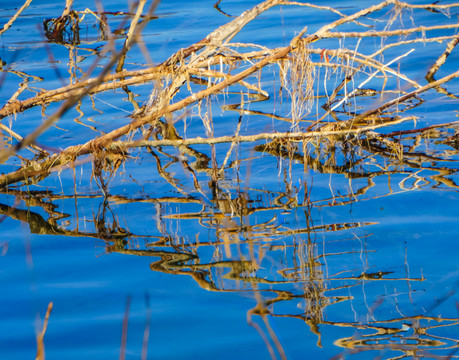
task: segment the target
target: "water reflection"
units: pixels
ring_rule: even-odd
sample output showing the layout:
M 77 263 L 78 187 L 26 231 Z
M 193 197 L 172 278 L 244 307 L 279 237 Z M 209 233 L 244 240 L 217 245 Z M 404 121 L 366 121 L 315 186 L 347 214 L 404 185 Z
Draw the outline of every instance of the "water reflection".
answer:
M 247 310 L 249 319 L 270 317 L 291 318 L 304 322 L 317 337 L 317 345 L 321 346 L 322 328 L 330 326 L 351 329 L 349 336 L 336 339 L 334 345 L 346 349 L 344 353 L 385 350 L 391 359 L 407 357 L 447 357 L 456 352 L 459 345 L 456 339 L 436 334 L 437 328 L 457 328 L 459 319 L 432 316 L 433 310 L 423 310 L 414 315 L 398 316 L 387 296 L 384 285 L 409 284 L 407 291 L 414 294 L 421 289 L 416 284 L 425 280 L 422 274 L 404 276 L 397 268 L 410 266 L 408 262 L 401 264 L 398 254 L 392 261 L 379 263 L 378 246 L 370 245 L 371 229 L 378 222 L 358 221 L 333 221 L 324 217 L 318 222 L 317 215 L 325 208 L 334 209 L 377 198 L 393 196 L 401 191 L 411 191 L 427 187 L 434 189 L 440 186 L 456 188 L 456 184 L 447 177 L 457 171 L 451 163 L 451 148 L 417 151 L 418 148 L 431 149 L 427 143 L 443 141 L 439 134 L 450 135 L 447 127 L 436 130 L 437 137 L 425 136 L 426 130 L 370 139 L 353 143 L 353 139 L 334 139 L 313 145 L 314 151 L 284 141 L 255 146 L 254 150 L 277 159 L 284 174 L 283 190 L 273 190 L 260 184 L 257 189 L 237 185 L 232 176 L 235 164 L 229 165 L 224 172 L 216 160 L 184 165 L 184 160 L 176 156 L 169 156 L 169 163 L 163 167 L 156 152 L 150 151 L 150 155 L 157 161 L 158 174 L 182 195 L 157 197 L 143 186 L 143 190 L 150 193 L 137 198 L 110 194 L 110 181 L 116 180 L 115 171 L 120 169 L 120 164 L 97 159 L 92 164 L 103 163 L 99 170 L 101 195 L 59 194 L 48 191 L 26 191 L 11 189 L 3 193 L 11 199 L 13 206 L 1 204 L 0 211 L 5 216 L 28 223 L 32 233 L 72 237 L 79 236 L 99 238 L 106 242 L 105 252 L 151 257 L 150 270 L 168 274 L 189 276 L 202 288 L 210 291 L 254 293 L 257 305 Z M 314 196 L 314 185 L 303 184 L 302 190 L 292 180 L 303 171 L 306 165 L 318 172 L 347 176 L 351 180 L 349 192 L 321 198 Z M 137 233 L 130 230 L 139 219 L 134 215 L 137 204 L 151 204 L 155 226 L 150 233 Z M 193 193 L 173 176 L 173 164 L 196 174 Z M 354 310 L 354 293 L 373 287 L 364 306 Z M 259 330 L 275 348 L 277 340 L 267 321 L 264 328 Z M 71 201 L 76 209 L 86 208 L 85 204 L 98 204 L 98 211 L 94 213 L 72 211 Z M 340 321 L 338 314 L 344 311 L 361 313 L 351 321 Z M 374 187 L 380 188 L 386 182 L 389 192 L 369 195 Z M 247 171 L 257 172 L 257 165 L 255 160 Z M 395 190 L 391 178 L 397 178 L 399 190 Z M 400 149 L 400 156 L 395 156 L 391 146 Z M 239 165 L 249 159 L 238 158 Z M 340 304 L 340 311 L 330 310 Z M 123 155 L 122 161 L 133 160 Z M 63 199 L 67 205 L 60 210 Z M 255 320 L 249 320 L 250 324 L 257 326 Z M 367 256 L 373 254 L 371 262 Z
M 230 44 L 215 31 L 215 43 L 200 42 L 177 52 L 159 66 L 130 71 L 123 69 L 125 60 L 140 58 L 126 45 L 116 62 L 118 71 L 101 78 L 87 79 L 85 60 L 109 56 L 100 48 L 90 49 L 91 40 L 81 41 L 80 19 L 90 14 L 66 9 L 62 16 L 44 21 L 46 39 L 67 49 L 69 85 L 50 91 L 43 91 L 26 100 L 17 100 L 30 80 L 41 82 L 44 78 L 13 70 L 25 82 L 0 111 L 1 118 L 29 110 L 45 113 L 56 102 L 76 109 L 70 120 L 57 118 L 75 134 L 77 145 L 58 133 L 65 150 L 57 150 L 52 136 L 42 138 L 47 145 L 24 140 L 23 125 L 15 123 L 1 129 L 7 134 L 0 155 L 7 169 L 0 177 L 2 221 L 8 218 L 27 223 L 32 234 L 59 236 L 66 240 L 79 236 L 103 240 L 105 253 L 151 257 L 148 271 L 188 276 L 202 289 L 222 293 L 236 293 L 255 298 L 253 308 L 246 308 L 248 323 L 259 332 L 272 356 L 286 357 L 281 342 L 268 319 L 285 318 L 306 324 L 320 348 L 331 331 L 341 356 L 363 352 L 388 358 L 419 357 L 451 358 L 457 356 L 459 340 L 445 334 L 457 333 L 459 318 L 440 316 L 440 302 L 452 299 L 451 291 L 435 303 L 433 293 L 418 306 L 419 297 L 433 273 L 424 275 L 406 249 L 387 249 L 385 237 L 392 224 L 374 211 L 401 194 L 457 193 L 458 121 L 450 121 L 455 108 L 454 84 L 446 80 L 438 84 L 430 76 L 426 85 L 419 84 L 419 73 L 409 78 L 376 55 L 392 47 L 414 46 L 419 50 L 434 38 L 416 37 L 407 43 L 399 39 L 375 45 L 371 34 L 328 50 L 332 38 L 346 39 L 346 34 L 329 33 L 295 38 L 290 46 L 273 50 L 255 44 Z M 129 38 L 125 21 L 133 19 L 133 13 L 90 13 L 101 16 L 95 28 L 97 41 Z M 254 78 L 244 77 L 219 89 L 242 65 L 251 68 L 258 63 Z M 414 197 L 402 205 L 407 215 L 416 216 L 415 207 L 427 207 Z M 117 111 L 101 110 L 95 104 L 105 96 Z M 443 25 L 442 42 L 458 36 L 447 32 L 458 24 Z M 321 35 L 327 48 L 312 48 Z M 399 238 L 414 236 L 414 230 L 406 228 Z M 444 111 L 428 108 L 437 102 L 446 106 Z M 364 55 L 356 52 L 359 47 L 377 52 Z M 394 22 L 405 17 L 396 6 Z M 145 25 L 155 17 L 147 15 L 139 23 Z M 119 112 L 129 107 L 129 117 L 120 117 Z M 108 34 L 108 22 L 119 25 Z M 231 38 L 241 29 L 232 29 L 226 37 Z M 401 79 L 416 89 L 409 92 Z M 334 89 L 322 89 L 335 80 Z M 452 212 L 450 203 L 441 214 Z M 365 85 L 375 77 L 374 88 Z M 140 90 L 135 85 L 148 83 Z M 347 88 L 355 80 L 359 85 Z

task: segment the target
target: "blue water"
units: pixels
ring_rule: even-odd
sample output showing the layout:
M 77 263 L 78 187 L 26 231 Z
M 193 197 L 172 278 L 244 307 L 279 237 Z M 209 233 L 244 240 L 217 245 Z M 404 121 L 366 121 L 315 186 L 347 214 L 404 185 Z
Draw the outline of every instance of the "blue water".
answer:
M 355 157 L 365 159 L 343 172 L 347 159 L 338 149 L 335 164 L 310 143 L 306 155 L 321 159 L 322 169 L 312 163 L 305 167 L 301 144 L 294 161 L 254 149 L 259 143 L 241 143 L 234 148 L 219 182 L 219 202 L 213 197 L 210 170 L 195 164 L 196 159 L 171 148 L 153 149 L 173 181 L 168 182 L 157 172 L 157 160 L 145 150 L 133 150 L 108 184 L 109 196 L 105 197 L 92 173 L 93 166 L 88 158 L 74 168 L 54 173 L 35 186 L 16 185 L 1 191 L 0 286 L 0 359 L 34 359 L 48 303 L 54 303 L 44 338 L 46 359 L 143 359 L 281 358 L 283 351 L 288 359 L 343 357 L 369 359 L 375 358 L 457 356 L 459 315 L 457 290 L 459 286 L 458 250 L 458 150 L 442 141 L 458 130 L 452 125 L 423 136 L 416 151 L 397 163 L 394 156 L 362 149 Z M 42 32 L 42 19 L 61 14 L 55 3 L 42 1 L 32 4 L 0 39 L 0 55 L 5 68 L 44 78 L 31 84 L 32 89 L 53 89 L 69 83 L 69 45 L 48 42 Z M 142 38 L 154 64 L 161 63 L 177 50 L 198 41 L 231 19 L 215 10 L 212 2 L 164 1 L 146 27 Z M 85 99 L 78 110 L 73 109 L 37 140 L 39 144 L 54 150 L 81 143 L 130 121 L 133 106 L 120 88 Z M 284 46 L 307 24 L 310 32 L 338 17 L 317 10 L 284 6 L 271 9 L 241 32 L 233 41 L 257 43 L 270 47 Z M 432 90 L 420 97 L 426 101 L 409 112 L 419 119 L 384 129 L 383 133 L 451 122 L 457 118 L 458 100 Z M 88 13 L 81 25 L 77 76 L 88 69 L 105 41 L 99 37 L 94 18 Z M 274 65 L 265 70 L 262 87 L 271 94 L 271 101 L 246 105 L 248 109 L 289 117 L 290 98 L 279 98 L 278 68 Z M 423 74 L 445 47 L 446 42 L 416 45 L 416 52 L 400 69 L 424 86 Z M 236 93 L 216 97 L 212 105 L 215 137 L 235 133 L 240 113 L 220 110 L 222 105 L 240 102 L 237 86 Z M 292 124 L 258 114 L 241 117 L 241 135 L 290 130 Z M 24 136 L 43 121 L 42 108 L 36 107 L 1 121 Z M 196 106 L 186 113 L 186 130 L 182 120 L 176 128 L 188 138 L 205 135 Z M 449 17 L 429 12 L 415 12 L 416 24 L 454 23 L 458 8 Z M 10 98 L 22 79 L 13 73 L 2 73 L 1 105 Z M 258 3 L 254 1 L 222 1 L 220 9 L 235 16 Z M 137 69 L 149 66 L 138 46 L 128 53 L 125 69 Z M 147 101 L 152 83 L 129 87 L 139 105 Z M 374 2 L 350 6 L 347 1 L 320 2 L 349 14 Z M 19 5 L 0 1 L 0 23 L 6 22 Z M 436 78 L 457 70 L 458 56 L 454 51 Z M 222 167 L 230 144 L 215 145 L 215 161 Z M 124 1 L 102 3 L 106 11 L 128 10 Z M 185 164 L 159 150 L 190 163 L 202 191 L 198 191 Z M 361 100 L 360 107 L 373 106 L 380 100 L 378 95 Z M 6 173 L 20 164 L 13 157 L 0 170 Z M 92 1 L 75 3 L 75 10 L 94 9 Z M 327 85 L 329 91 L 343 78 L 329 74 Z M 192 147 L 212 158 L 212 149 L 207 144 Z M 450 93 L 458 94 L 457 79 L 445 86 Z M 386 62 L 411 48 L 386 53 Z M 263 303 L 269 314 L 261 317 L 255 308 Z M 44 114 L 51 115 L 60 104 L 49 104 Z M 114 29 L 123 19 L 111 16 L 109 20 Z M 30 90 L 19 96 L 21 101 L 34 95 Z M 355 49 L 356 40 L 346 38 L 346 45 Z M 363 43 L 369 49 L 378 45 L 373 40 Z M 322 68 L 319 94 L 324 92 Z M 337 41 L 326 40 L 320 46 L 330 46 Z M 386 86 L 395 88 L 398 82 L 391 80 Z M 412 146 L 415 136 L 403 144 Z M 386 10 L 377 15 L 385 20 Z M 405 27 L 411 26 L 407 13 Z M 176 99 L 187 97 L 185 90 Z M 31 156 L 26 149 L 20 155 Z M 378 30 L 386 24 L 377 22 Z

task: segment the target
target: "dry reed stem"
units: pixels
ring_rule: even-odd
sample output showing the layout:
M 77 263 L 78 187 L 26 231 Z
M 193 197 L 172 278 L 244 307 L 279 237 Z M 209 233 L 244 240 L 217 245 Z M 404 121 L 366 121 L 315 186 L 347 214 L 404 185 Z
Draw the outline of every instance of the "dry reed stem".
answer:
M 449 9 L 455 7 L 459 7 L 459 3 L 446 4 L 444 5 L 438 4 L 432 3 L 434 4 L 420 5 L 411 4 L 403 2 L 398 2 L 397 5 L 398 6 L 407 8 L 418 9 L 432 10 L 433 9 Z
M 359 89 L 360 89 L 372 79 L 380 72 L 386 73 L 385 72 L 389 69 L 391 69 L 387 67 L 401 58 L 406 56 L 415 50 L 411 49 L 410 51 L 404 54 L 397 57 L 381 67 L 377 69 L 377 71 L 373 73 L 365 80 L 356 87 L 349 93 L 348 93 L 339 101 L 332 107 L 327 111 L 330 112 L 337 108 L 342 104 L 348 101 L 353 95 L 357 93 Z M 415 83 L 419 89 L 420 85 L 416 83 Z M 408 79 L 403 75 L 399 77 L 405 78 Z
M 116 68 L 116 72 L 122 71 L 124 64 L 125 56 L 128 51 L 130 47 L 134 42 L 132 37 L 140 35 L 136 30 L 137 28 L 138 22 L 142 14 L 145 5 L 147 0 L 138 0 L 136 12 L 133 18 L 132 18 L 130 26 L 124 44 L 123 48 L 121 52 L 121 55 Z
M 66 3 L 65 8 L 61 16 L 61 17 L 65 17 L 65 16 L 69 15 L 71 8 L 73 4 L 73 0 L 66 0 Z
M 448 43 L 446 49 L 443 53 L 428 70 L 426 75 L 425 77 L 428 81 L 432 81 L 435 74 L 438 70 L 445 62 L 447 58 L 459 42 L 459 35 L 456 35 L 456 37 Z
M 36 129 L 32 133 L 28 135 L 14 148 L 7 149 L 0 153 L 0 164 L 4 162 L 17 151 L 35 142 L 35 140 L 51 126 L 57 122 L 62 116 L 96 87 L 101 84 L 102 81 L 111 69 L 114 64 L 118 61 L 123 54 L 124 49 L 117 53 L 114 52 L 114 38 L 111 38 L 109 42 L 101 53 L 108 53 L 109 50 L 112 50 L 112 55 L 110 60 L 107 65 L 103 68 L 96 80 L 88 85 L 84 90 L 74 92 L 70 98 L 66 100 L 56 112 L 48 118 Z M 128 48 L 135 39 L 134 37 L 124 45 Z M 92 64 L 92 68 L 96 67 L 97 61 Z M 66 5 L 71 4 L 71 0 L 69 0 Z M 89 73 L 93 72 L 91 68 L 88 72 Z
M 7 102 L 0 111 L 0 119 L 10 115 L 17 114 L 35 106 L 39 106 L 53 102 L 57 102 L 71 98 L 85 92 L 91 94 L 111 90 L 130 85 L 141 84 L 153 80 L 159 80 L 168 73 L 168 68 L 156 67 L 148 69 L 131 71 L 123 71 L 105 76 L 102 78 L 99 77 L 86 80 L 54 90 L 45 91 L 27 100 Z
M 457 126 L 459 126 L 459 120 L 447 123 L 431 125 L 429 126 L 417 129 L 395 131 L 390 133 L 384 134 L 379 134 L 380 137 L 399 137 L 403 135 L 413 134 L 417 133 L 421 133 L 425 132 L 429 130 L 445 127 L 446 128 L 453 128 Z M 449 158 L 448 161 L 452 161 Z
M 376 108 L 372 110 L 369 110 L 357 116 L 352 120 L 358 121 L 366 118 L 373 115 L 380 114 L 385 110 L 392 106 L 403 103 L 405 101 L 430 89 L 435 88 L 459 76 L 459 70 L 442 78 L 436 81 L 431 82 L 428 84 L 411 92 L 401 96 L 397 98 L 387 102 Z
M 280 63 L 280 68 L 281 86 L 286 89 L 291 100 L 291 129 L 298 127 L 299 123 L 305 116 L 309 114 L 312 108 L 314 100 L 315 67 L 310 58 L 310 50 L 300 41 L 297 47 L 288 58 Z
M 441 79 L 418 88 L 411 92 L 403 95 L 397 98 L 387 102 L 375 109 L 366 111 L 350 120 L 353 121 L 358 122 L 373 115 L 377 115 L 381 114 L 384 110 L 394 105 L 400 104 L 409 99 L 432 88 L 439 88 L 440 85 L 449 81 L 459 76 L 459 71 L 458 71 Z M 331 110 L 328 110 L 320 119 L 316 121 L 312 124 L 305 130 L 309 131 L 312 130 L 314 126 L 318 125 L 327 115 L 331 113 Z M 343 85 L 343 83 L 348 80 L 346 78 L 335 90 L 331 97 L 333 98 Z
M 436 30 L 454 29 L 459 28 L 459 24 L 450 24 L 446 25 L 440 25 L 427 27 L 423 26 L 407 29 L 390 30 L 378 31 L 356 32 L 328 32 L 321 37 L 326 38 L 349 38 L 353 37 L 357 38 L 372 37 L 383 37 L 402 36 L 407 35 L 418 32 L 424 32 Z
M 6 126 L 4 124 L 0 123 L 0 130 L 2 130 L 6 133 L 20 142 L 23 141 L 23 137 L 12 130 Z M 39 152 L 47 155 L 48 153 L 44 150 L 38 146 L 34 144 L 30 144 L 30 148 Z
M 25 9 L 29 6 L 32 1 L 33 0 L 26 0 L 26 1 L 10 19 L 3 27 L 0 31 L 0 36 L 10 28 L 14 22 Z
M 280 139 L 298 141 L 320 137 L 341 136 L 352 133 L 358 135 L 367 131 L 415 119 L 414 117 L 406 117 L 394 121 L 381 124 L 371 125 L 358 128 L 352 128 L 342 130 L 299 132 L 275 133 L 263 133 L 255 135 L 241 136 L 225 136 L 206 139 L 198 137 L 192 139 L 168 140 L 148 140 L 121 142 L 111 142 L 104 147 L 110 151 L 141 147 L 151 147 L 172 146 L 176 147 L 203 144 L 211 145 L 221 143 L 246 142 L 252 142 L 260 140 L 275 140 Z M 25 181 L 30 178 L 45 175 L 53 171 L 60 171 L 62 167 L 73 161 L 76 157 L 89 154 L 91 149 L 87 143 L 83 145 L 67 147 L 62 153 L 52 155 L 40 163 L 34 162 L 16 171 L 0 176 L 0 188 L 21 181 Z
M 185 49 L 181 49 L 163 64 L 168 67 L 181 63 L 183 65 L 176 70 L 177 75 L 173 79 L 169 86 L 159 94 L 159 98 L 154 98 L 158 95 L 156 91 L 153 91 L 149 99 L 145 114 L 150 115 L 168 103 L 172 99 L 179 89 L 188 79 L 188 75 L 184 66 L 193 66 L 196 62 L 206 60 L 215 54 L 224 41 L 228 42 L 241 31 L 241 29 L 260 14 L 281 3 L 281 0 L 267 0 L 246 11 L 235 19 L 212 32 L 199 42 Z M 191 58 L 186 65 L 182 62 L 191 55 Z M 198 51 L 205 48 L 201 53 L 197 54 Z
M 223 81 L 173 104 L 159 109 L 148 115 L 135 120 L 130 124 L 124 126 L 82 145 L 83 154 L 87 153 L 89 147 L 105 147 L 112 141 L 142 126 L 152 122 L 167 114 L 171 113 L 203 99 L 224 89 L 244 79 L 250 75 L 260 70 L 267 65 L 275 62 L 285 57 L 297 46 L 300 40 L 304 46 L 310 43 L 317 41 L 322 35 L 327 33 L 331 29 L 379 10 L 396 0 L 388 0 L 376 5 L 335 21 L 322 27 L 315 33 L 301 40 L 300 36 L 304 31 L 300 32 L 300 35 L 294 38 L 289 46 L 281 48 L 274 49 L 272 54 L 266 57 L 257 63 L 235 75 L 227 78 Z M 218 34 L 218 41 L 222 38 L 232 38 L 239 29 L 240 22 L 246 22 L 247 20 L 240 17 L 229 23 L 234 25 L 230 27 L 222 26 L 213 33 Z M 240 15 L 249 14 L 254 17 L 260 9 L 266 9 L 278 3 L 280 1 L 267 1 Z M 236 30 L 232 29 L 235 25 Z
M 346 60 L 352 56 L 352 61 L 359 63 L 366 66 L 371 67 L 379 71 L 389 73 L 404 80 L 410 84 L 415 87 L 422 87 L 417 82 L 407 77 L 396 70 L 386 67 L 390 64 L 384 64 L 374 59 L 375 54 L 370 55 L 368 56 L 358 52 L 352 50 L 346 49 L 338 49 L 334 50 L 322 49 L 312 49 L 309 51 L 320 55 L 324 50 L 327 55 L 334 57 L 340 57 Z M 355 72 L 361 69 L 361 67 L 354 69 Z M 350 77 L 354 75 L 350 75 Z
M 184 108 L 191 104 L 202 100 L 225 89 L 234 84 L 239 82 L 268 65 L 283 59 L 300 45 L 305 46 L 322 38 L 326 38 L 332 35 L 331 30 L 341 25 L 380 10 L 391 4 L 400 5 L 397 0 L 388 0 L 381 3 L 359 11 L 351 15 L 343 17 L 320 28 L 317 32 L 302 39 L 301 37 L 306 28 L 298 36 L 294 38 L 289 46 L 275 49 L 257 63 L 235 75 L 225 76 L 224 80 L 171 105 L 161 102 L 164 106 L 153 108 L 151 114 L 137 118 L 130 123 L 92 140 L 82 145 L 70 146 L 59 154 L 55 154 L 39 163 L 34 162 L 12 173 L 0 177 L 0 186 L 4 186 L 33 177 L 45 174 L 52 169 L 65 165 L 79 156 L 85 155 L 103 148 L 112 149 L 117 146 L 122 146 L 122 143 L 112 143 L 118 138 L 134 131 L 144 125 L 153 123 L 162 117 Z M 262 12 L 274 6 L 285 2 L 277 0 L 263 2 L 229 23 L 214 31 L 201 41 L 189 47 L 178 52 L 161 65 L 155 68 L 154 73 L 174 68 L 176 64 L 193 55 L 188 64 L 183 64 L 177 76 L 170 87 L 163 94 L 173 95 L 188 77 L 192 66 L 203 61 L 206 57 L 213 56 L 224 41 L 228 41 L 236 34 L 250 21 Z M 216 143 L 216 139 L 222 141 L 254 141 L 258 139 L 271 139 L 280 138 L 291 139 L 298 138 L 302 139 L 317 136 L 340 135 L 342 131 L 323 131 L 319 132 L 283 134 L 263 134 L 247 137 L 225 137 L 205 140 L 199 138 L 187 140 L 176 139 L 171 141 L 167 139 L 150 142 L 145 142 L 146 146 L 185 146 L 200 143 Z M 438 86 L 458 76 L 457 72 L 423 87 L 358 116 L 355 120 L 360 120 L 381 112 L 393 105 L 404 101 L 431 88 Z M 99 77 L 95 84 L 91 84 L 81 95 L 77 94 L 79 99 L 92 91 L 103 81 L 104 77 Z M 346 130 L 357 133 L 389 124 L 385 123 L 357 129 Z M 60 111 L 51 119 L 48 123 L 55 121 L 64 112 Z M 432 29 L 437 27 L 408 29 L 408 31 L 418 31 Z M 207 49 L 196 56 L 196 52 L 209 44 Z M 378 36 L 386 36 L 392 32 L 384 31 Z M 374 33 L 364 32 L 364 36 L 373 36 Z M 27 141 L 23 141 L 21 145 L 26 145 Z M 33 137 L 27 140 L 34 141 Z M 384 68 L 383 64 L 380 69 Z
M 44 360 L 45 358 L 44 336 L 46 332 L 49 318 L 53 307 L 53 301 L 48 304 L 47 310 L 43 324 L 42 330 L 40 332 L 36 337 L 37 345 L 37 349 L 36 360 Z
M 176 54 L 172 55 L 166 62 L 162 63 L 167 66 L 175 65 L 186 58 L 200 50 L 205 46 L 209 44 L 214 45 L 219 45 L 225 41 L 229 41 L 248 23 L 257 17 L 258 15 L 283 2 L 282 0 L 267 0 L 246 11 L 237 18 L 213 31 L 202 40 L 184 49 L 179 50 Z
M 321 6 L 309 3 L 305 3 L 293 1 L 286 1 L 282 4 L 285 5 L 292 5 L 308 7 L 321 10 L 327 10 L 332 12 L 340 16 L 341 17 L 346 17 L 346 15 L 335 9 L 331 7 L 325 6 Z M 358 25 L 365 27 L 372 27 L 359 22 L 355 21 L 352 21 Z
M 372 58 L 373 58 L 381 54 L 388 49 L 393 47 L 397 47 L 405 45 L 412 44 L 420 42 L 424 43 L 431 42 L 440 42 L 440 43 L 446 40 L 454 39 L 458 35 L 452 35 L 450 36 L 445 36 L 429 38 L 418 38 L 409 40 L 401 41 L 385 45 L 370 55 L 368 56 Z
M 239 31 L 241 26 L 243 26 L 262 12 L 282 1 L 266 1 L 250 11 L 245 13 L 239 18 L 234 20 L 228 24 L 224 25 L 206 37 L 202 42 L 195 44 L 188 48 L 180 51 L 169 59 L 165 64 L 170 65 L 173 59 L 177 59 L 179 55 L 186 57 L 188 52 L 191 48 L 195 51 L 199 48 L 204 47 L 208 40 L 212 38 L 212 44 L 217 44 L 225 39 L 233 36 Z M 68 92 L 75 89 L 90 85 L 93 81 L 99 81 L 96 79 L 90 79 L 85 81 L 59 89 L 46 92 L 33 98 L 18 102 L 6 104 L 0 111 L 0 118 L 4 117 L 11 114 L 20 112 L 31 107 L 45 103 L 61 101 L 74 95 Z M 139 71 L 133 71 L 120 73 L 109 75 L 102 80 L 103 83 L 127 77 L 134 78 L 130 81 L 125 79 L 119 82 L 98 87 L 92 90 L 93 93 L 114 89 L 118 87 L 140 83 L 159 78 L 161 73 L 166 74 L 171 74 L 171 69 L 167 66 L 158 66 L 153 68 Z M 381 36 L 388 36 L 387 32 L 380 32 Z M 239 19 L 244 16 L 244 20 Z M 61 97 L 56 95 L 61 93 Z M 407 81 L 410 79 L 403 78 Z M 377 11 L 378 9 L 372 10 Z
M 142 147 L 155 147 L 172 146 L 177 147 L 204 144 L 209 145 L 225 143 L 230 143 L 253 142 L 263 140 L 280 140 L 301 141 L 314 138 L 327 137 L 335 136 L 339 137 L 347 135 L 351 133 L 357 135 L 362 134 L 375 129 L 397 124 L 411 120 L 416 120 L 416 117 L 405 117 L 380 124 L 370 125 L 356 128 L 352 127 L 340 130 L 300 132 L 261 133 L 254 135 L 246 135 L 226 136 L 207 138 L 196 137 L 191 139 L 169 140 L 152 140 L 124 141 L 114 142 L 107 147 L 108 150 L 115 150 Z

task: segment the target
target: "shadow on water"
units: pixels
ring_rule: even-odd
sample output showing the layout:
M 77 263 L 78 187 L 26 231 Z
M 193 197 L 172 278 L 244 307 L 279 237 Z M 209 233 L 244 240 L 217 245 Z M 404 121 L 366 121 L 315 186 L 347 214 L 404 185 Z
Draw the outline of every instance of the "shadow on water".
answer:
M 409 37 L 410 29 L 391 30 L 362 15 L 345 20 L 361 34 L 321 31 L 302 34 L 287 47 L 270 49 L 271 44 L 230 44 L 214 34 L 216 43 L 202 42 L 181 50 L 158 66 L 132 70 L 144 55 L 143 40 L 137 39 L 139 49 L 131 50 L 131 31 L 135 12 L 78 12 L 67 7 L 60 17 L 44 20 L 44 32 L 49 43 L 67 48 L 70 60 L 64 67 L 71 75 L 64 88 L 36 91 L 28 83 L 46 81 L 40 77 L 13 69 L 18 63 L 4 64 L 4 72 L 18 75 L 23 82 L 1 110 L 0 117 L 20 116 L 27 110 L 46 123 L 46 132 L 28 134 L 16 122 L 2 128 L 3 135 L 0 215 L 3 225 L 7 218 L 27 223 L 31 234 L 60 236 L 67 241 L 76 236 L 103 240 L 106 255 L 114 253 L 152 258 L 148 271 L 190 277 L 201 289 L 224 294 L 235 293 L 254 298 L 254 306 L 247 309 L 247 322 L 258 331 L 272 357 L 286 358 L 279 332 L 272 327 L 271 319 L 287 319 L 306 324 L 320 349 L 326 337 L 334 333 L 335 359 L 360 353 L 389 358 L 457 358 L 459 318 L 451 304 L 459 283 L 449 280 L 441 293 L 428 293 L 439 276 L 420 266 L 405 239 L 414 239 L 435 248 L 425 227 L 434 216 L 455 216 L 457 198 L 459 122 L 450 120 L 457 115 L 457 70 L 435 61 L 446 47 L 437 47 L 433 62 L 439 67 L 427 73 L 427 82 L 421 83 L 422 70 L 413 68 L 433 41 L 425 35 Z M 437 40 L 457 45 L 456 24 L 443 13 L 457 11 L 458 5 L 447 7 L 393 7 L 389 15 L 379 12 L 390 4 L 368 12 L 398 26 L 418 11 L 433 11 L 421 19 L 429 27 L 441 15 L 443 23 L 435 34 Z M 118 71 L 104 73 L 94 81 L 78 77 L 91 71 L 93 56 L 113 61 L 98 42 L 126 40 L 113 65 Z M 81 41 L 82 16 L 94 16 L 93 36 Z M 137 17 L 137 26 L 149 36 L 149 23 L 166 19 L 167 15 Z M 254 76 L 231 81 L 236 71 L 244 72 L 259 61 Z M 365 29 L 370 26 L 384 42 L 376 44 Z M 440 196 L 440 210 L 429 212 L 429 202 Z M 399 55 L 398 67 L 378 56 L 387 50 L 387 60 Z M 130 106 L 130 118 L 120 117 L 118 110 Z M 433 77 L 439 68 L 448 69 L 437 82 Z M 225 17 L 224 2 L 218 1 L 215 8 Z M 407 45 L 422 53 L 412 60 Z M 347 37 L 354 37 L 333 47 L 330 41 Z M 323 8 L 297 6 L 303 10 L 330 11 Z M 19 97 L 25 91 L 36 94 L 30 99 Z M 233 38 L 240 27 L 225 36 Z M 65 112 L 53 106 L 64 103 Z M 447 263 L 455 256 L 443 254 Z M 64 137 L 64 130 L 76 135 Z

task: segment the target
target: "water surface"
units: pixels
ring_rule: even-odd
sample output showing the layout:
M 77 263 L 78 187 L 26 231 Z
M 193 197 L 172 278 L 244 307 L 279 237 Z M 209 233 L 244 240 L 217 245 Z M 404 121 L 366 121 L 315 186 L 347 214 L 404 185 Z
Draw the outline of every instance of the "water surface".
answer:
M 44 339 L 46 359 L 91 359 L 280 358 L 298 359 L 311 358 L 454 358 L 458 356 L 458 271 L 457 228 L 459 193 L 457 132 L 458 98 L 432 89 L 412 101 L 413 109 L 399 109 L 401 116 L 416 116 L 418 120 L 386 127 L 381 134 L 442 124 L 446 126 L 401 136 L 399 152 L 382 143 L 353 142 L 353 138 L 324 138 L 301 145 L 264 147 L 267 141 L 237 143 L 227 156 L 232 144 L 198 145 L 192 147 L 201 157 L 174 148 L 134 149 L 116 171 L 104 173 L 105 188 L 95 174 L 92 159 L 81 160 L 74 168 L 55 172 L 36 184 L 16 184 L 1 190 L 0 288 L 0 355 L 6 359 L 33 359 L 37 354 L 37 339 L 50 301 L 53 305 Z M 26 77 L 33 84 L 17 98 L 24 101 L 38 91 L 74 83 L 91 65 L 107 41 L 94 17 L 88 13 L 80 25 L 80 43 L 51 42 L 43 33 L 43 19 L 61 15 L 54 2 L 41 1 L 32 4 L 0 39 L 4 74 L 0 99 L 3 106 Z M 189 46 L 232 19 L 224 14 L 237 15 L 258 3 L 254 1 L 222 1 L 218 12 L 210 2 L 163 1 L 144 28 L 142 39 L 151 59 L 136 44 L 125 60 L 125 69 L 141 69 L 162 62 L 179 49 Z M 129 114 L 146 102 L 154 85 L 150 83 L 99 93 L 86 98 L 39 138 L 37 143 L 52 151 L 79 144 L 131 121 Z M 301 122 L 295 127 L 279 118 L 291 116 L 291 96 L 280 86 L 278 65 L 265 68 L 262 79 L 250 78 L 268 92 L 271 100 L 246 104 L 243 113 L 226 106 L 240 102 L 242 87 L 235 86 L 226 94 L 215 95 L 205 109 L 212 110 L 213 136 L 305 130 L 311 122 Z M 310 33 L 338 16 L 316 9 L 282 6 L 264 13 L 235 37 L 234 42 L 248 42 L 270 47 L 285 46 L 306 24 Z M 415 47 L 409 58 L 392 66 L 425 86 L 424 73 L 444 50 L 445 43 L 411 44 L 386 53 L 386 62 Z M 24 137 L 60 106 L 54 102 L 1 120 Z M 207 137 L 197 105 L 174 115 L 179 133 L 185 138 Z M 457 7 L 448 16 L 435 12 L 406 10 L 403 26 L 455 23 Z M 343 72 L 317 68 L 315 95 L 329 95 L 343 78 Z M 381 101 L 381 94 L 356 98 L 355 103 L 337 110 L 338 116 L 346 116 L 345 111 L 371 107 Z M 342 45 L 369 54 L 381 45 L 376 40 L 345 39 Z M 348 2 L 334 1 L 325 3 L 349 15 L 368 3 L 349 6 Z M 453 51 L 437 77 L 457 71 L 458 55 Z M 379 30 L 388 24 L 386 9 L 367 20 Z M 131 17 L 108 14 L 111 28 L 127 27 Z M 322 113 L 323 97 L 316 99 L 306 119 L 316 120 Z M 14 4 L 0 3 L 2 24 L 16 12 Z M 124 1 L 103 2 L 105 11 L 129 10 Z M 388 90 L 401 91 L 407 84 L 392 76 L 386 85 Z M 20 165 L 20 158 L 12 157 L 1 168 L 7 173 Z M 450 94 L 459 94 L 457 79 L 444 85 Z M 75 10 L 96 9 L 91 1 L 75 3 Z M 337 48 L 337 40 L 325 40 L 319 47 Z M 379 88 L 382 79 L 376 79 L 366 87 Z M 116 45 L 122 46 L 125 37 L 120 30 Z M 31 158 L 29 150 L 20 150 L 19 156 Z M 189 96 L 182 90 L 174 100 Z M 190 84 L 196 92 L 204 85 Z M 4 135 L 6 144 L 16 143 Z M 102 59 L 96 74 L 108 59 Z

